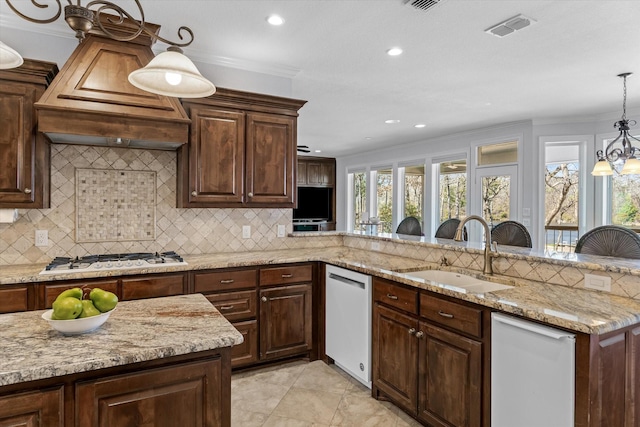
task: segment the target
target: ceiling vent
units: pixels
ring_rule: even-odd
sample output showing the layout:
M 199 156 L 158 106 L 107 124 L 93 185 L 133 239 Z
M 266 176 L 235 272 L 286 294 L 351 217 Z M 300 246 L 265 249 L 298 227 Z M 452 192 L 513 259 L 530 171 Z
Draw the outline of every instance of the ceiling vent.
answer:
M 403 0 L 404 4 L 407 5 L 411 6 L 416 9 L 423 10 L 421 11 L 426 11 L 435 6 L 443 0 Z
M 485 32 L 493 35 L 499 37 L 503 37 L 510 34 L 527 27 L 532 24 L 537 22 L 532 19 L 520 14 L 507 20 L 493 26 L 485 30 Z

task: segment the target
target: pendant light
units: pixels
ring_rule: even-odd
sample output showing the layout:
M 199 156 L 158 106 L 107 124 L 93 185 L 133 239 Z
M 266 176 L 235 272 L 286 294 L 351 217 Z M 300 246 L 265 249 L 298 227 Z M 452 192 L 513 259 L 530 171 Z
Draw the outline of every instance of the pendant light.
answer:
M 626 78 L 633 73 L 628 72 L 617 75 L 623 78 L 623 113 L 620 121 L 616 122 L 613 126 L 621 132 L 615 139 L 608 144 L 604 151 L 599 149 L 596 154 L 598 159 L 591 173 L 593 176 L 606 176 L 613 175 L 614 165 L 619 165 L 621 161 L 624 165 L 619 173 L 623 175 L 632 174 L 640 174 L 640 160 L 636 158 L 635 153 L 640 153 L 640 149 L 636 148 L 631 143 L 631 139 L 640 142 L 640 140 L 630 135 L 629 134 L 629 124 L 636 125 L 636 120 L 627 120 L 626 115 L 626 103 L 627 93 Z M 619 142 L 621 147 L 614 146 Z
M 180 48 L 171 45 L 167 51 L 159 54 L 144 67 L 130 73 L 128 79 L 131 84 L 143 90 L 161 95 L 184 98 L 198 98 L 212 95 L 216 90 L 215 85 L 200 74 L 193 62 L 183 54 Z
M 0 69 L 7 69 L 16 68 L 22 65 L 24 61 L 20 54 L 16 51 L 4 43 L 0 41 Z

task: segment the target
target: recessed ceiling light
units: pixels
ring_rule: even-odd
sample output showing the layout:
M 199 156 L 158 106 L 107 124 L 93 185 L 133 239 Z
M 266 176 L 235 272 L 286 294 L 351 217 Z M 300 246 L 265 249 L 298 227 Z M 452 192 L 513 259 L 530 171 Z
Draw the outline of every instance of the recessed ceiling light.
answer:
M 396 124 L 400 122 L 400 120 L 394 119 L 388 119 L 390 120 L 385 120 L 385 123 L 388 124 Z
M 386 51 L 389 56 L 397 56 L 403 53 L 403 51 L 401 48 L 397 47 L 392 47 L 394 48 L 391 48 Z
M 320 153 L 323 151 L 319 150 L 314 150 L 315 153 Z
M 417 124 L 413 126 L 416 128 L 422 128 L 426 127 L 426 124 Z
M 371 140 L 374 138 L 370 137 L 366 137 L 363 139 L 367 140 Z
M 272 25 L 277 26 L 284 24 L 285 20 L 281 17 L 277 15 L 271 15 L 266 18 L 266 19 L 268 23 Z

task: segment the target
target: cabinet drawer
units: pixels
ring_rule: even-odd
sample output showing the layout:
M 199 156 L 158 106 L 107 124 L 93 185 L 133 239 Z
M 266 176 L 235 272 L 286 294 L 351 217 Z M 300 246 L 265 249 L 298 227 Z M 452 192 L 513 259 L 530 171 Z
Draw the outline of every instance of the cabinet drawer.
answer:
M 206 295 L 206 298 L 215 306 L 218 311 L 224 315 L 227 320 L 232 321 L 242 320 L 254 317 L 257 315 L 257 293 L 255 289 L 250 291 L 243 291 L 218 294 Z
M 28 310 L 28 289 L 25 285 L 24 287 L 9 288 L 5 289 L 0 289 L 0 313 L 6 313 L 24 311 Z
M 81 283 L 49 284 L 43 285 L 42 298 L 44 305 L 40 308 L 51 308 L 52 304 L 55 300 L 63 291 L 77 287 L 82 288 L 86 299 L 90 290 L 96 287 L 116 294 L 117 294 L 117 280 L 110 280 L 108 281 L 98 281 L 86 283 Z
M 425 318 L 435 322 L 477 337 L 481 337 L 482 331 L 481 322 L 482 310 L 470 307 L 424 294 L 420 294 L 420 315 Z
M 238 289 L 256 287 L 256 269 L 249 270 L 239 270 L 202 273 L 198 273 L 194 274 L 194 289 L 195 293 L 210 292 L 214 291 Z
M 238 322 L 232 324 L 242 335 L 244 339 L 243 343 L 233 346 L 231 352 L 231 362 L 232 368 L 249 365 L 258 361 L 258 329 L 257 320 L 250 320 L 252 321 Z
M 178 295 L 186 293 L 185 284 L 185 276 L 182 274 L 157 277 L 152 277 L 141 279 L 122 279 L 122 300 L 128 300 Z
M 375 301 L 397 308 L 410 313 L 417 314 L 418 289 L 410 289 L 399 286 L 389 282 L 378 279 L 374 279 L 373 297 Z
M 292 266 L 284 267 L 266 268 L 260 270 L 260 285 L 286 284 L 290 283 L 307 282 L 311 282 L 313 270 L 312 265 L 304 265 L 300 266 Z

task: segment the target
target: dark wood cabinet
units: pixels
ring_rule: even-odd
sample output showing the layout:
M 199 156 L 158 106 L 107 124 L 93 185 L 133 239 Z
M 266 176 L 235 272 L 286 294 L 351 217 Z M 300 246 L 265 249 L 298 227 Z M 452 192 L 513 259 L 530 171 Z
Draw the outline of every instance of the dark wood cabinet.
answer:
M 298 173 L 297 184 L 300 186 L 335 186 L 336 177 L 335 160 L 334 158 L 317 157 L 306 157 L 300 156 L 298 159 Z
M 91 290 L 95 288 L 99 288 L 113 293 L 117 295 L 119 294 L 118 287 L 118 280 L 93 280 L 93 281 L 82 283 L 77 283 L 73 285 L 66 283 L 49 283 L 41 285 L 40 300 L 44 303 L 39 308 L 51 308 L 54 301 L 63 291 L 76 287 L 83 289 L 84 296 L 86 299 Z
M 170 274 L 159 276 L 128 278 L 121 279 L 122 297 L 123 300 L 129 300 L 180 295 L 187 293 L 187 282 L 185 274 Z
M 178 207 L 294 207 L 295 195 L 297 122 L 298 110 L 306 101 L 301 101 L 219 88 L 215 94 L 207 98 L 187 101 L 184 105 L 192 121 L 189 144 L 180 148 L 178 152 Z
M 64 427 L 64 409 L 63 390 L 62 385 L 54 388 L 32 391 L 4 396 L 0 396 L 0 427 Z
M 230 415 L 223 404 L 223 396 L 230 394 L 230 387 L 222 382 L 222 362 L 219 357 L 209 360 L 156 369 L 79 383 L 75 386 L 76 406 L 76 427 L 87 427 L 145 425 L 160 427 L 191 426 L 198 427 L 217 427 L 230 425 Z
M 8 285 L 10 286 L 3 286 L 0 290 L 0 313 L 7 313 L 31 310 L 33 307 L 31 293 L 32 295 L 32 287 L 23 285 L 14 286 Z
M 312 348 L 312 283 L 261 289 L 260 294 L 260 356 L 262 360 L 273 359 L 286 356 L 308 353 Z
M 403 408 L 406 412 L 431 426 L 446 427 L 473 427 L 483 425 L 483 408 L 488 408 L 488 399 L 483 399 L 484 387 L 487 375 L 483 369 L 485 358 L 490 356 L 483 352 L 482 308 L 461 304 L 424 292 L 418 294 L 418 290 L 381 279 L 374 279 L 373 361 L 373 382 L 372 393 L 374 397 L 386 396 Z
M 9 70 L 0 70 L 0 165 L 0 208 L 48 208 L 50 204 L 50 148 L 48 140 L 42 135 L 37 133 L 37 123 L 34 105 L 39 99 L 58 71 L 56 64 L 38 61 L 26 60 L 21 67 Z
M 302 215 L 296 217 L 294 210 L 294 231 L 330 231 L 335 230 L 336 224 L 336 162 L 335 158 L 300 156 L 298 158 L 297 185 L 298 189 L 296 207 Z M 326 203 L 326 208 L 322 209 L 320 203 Z

